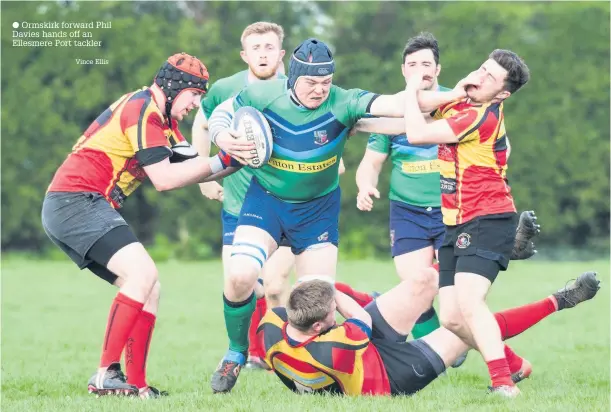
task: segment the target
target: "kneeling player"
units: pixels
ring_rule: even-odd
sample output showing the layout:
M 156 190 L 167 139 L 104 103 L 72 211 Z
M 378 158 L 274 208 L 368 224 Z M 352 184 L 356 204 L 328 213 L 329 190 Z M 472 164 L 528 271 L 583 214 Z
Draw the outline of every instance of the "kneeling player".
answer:
M 437 292 L 438 272 L 429 267 L 382 295 L 365 308 L 344 294 L 336 290 L 332 284 L 323 280 L 314 280 L 301 283 L 292 290 L 286 308 L 276 308 L 268 312 L 259 327 L 258 332 L 266 351 L 266 361 L 286 386 L 296 392 L 327 392 L 350 395 L 411 395 L 424 388 L 469 348 L 461 339 L 443 327 L 418 340 L 405 342 L 406 337 L 423 311 L 428 308 L 432 299 Z M 516 336 L 556 311 L 572 307 L 595 296 L 600 287 L 595 272 L 585 272 L 571 285 L 540 301 L 494 314 L 504 339 Z M 338 326 L 334 318 L 336 310 L 347 320 Z M 522 365 L 522 359 L 517 357 L 509 362 Z M 503 391 L 495 388 L 495 393 L 506 395 Z

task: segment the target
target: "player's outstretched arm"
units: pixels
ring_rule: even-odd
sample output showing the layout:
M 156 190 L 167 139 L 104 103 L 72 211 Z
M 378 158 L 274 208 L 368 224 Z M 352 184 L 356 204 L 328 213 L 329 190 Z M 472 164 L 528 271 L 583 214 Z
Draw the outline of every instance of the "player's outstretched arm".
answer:
M 337 311 L 346 319 L 356 319 L 361 321 L 367 325 L 371 328 L 372 324 L 372 319 L 368 312 L 364 309 L 354 300 L 345 294 L 337 290 L 336 291 L 335 298 L 337 307 Z
M 456 143 L 460 140 L 446 119 L 430 122 L 425 119 L 425 115 L 421 114 L 418 98 L 420 92 L 419 88 L 422 81 L 422 73 L 418 74 L 414 73 L 408 81 L 405 91 L 405 111 L 404 115 L 405 131 L 408 141 L 412 144 L 429 144 Z M 465 93 L 462 87 L 457 85 L 456 90 L 462 90 L 463 94 Z
M 403 117 L 405 110 L 405 91 L 390 95 L 380 95 L 371 103 L 370 114 L 374 116 L 385 117 Z M 418 107 L 417 112 L 429 112 L 440 106 L 461 98 L 465 96 L 464 90 L 456 89 L 456 88 L 451 91 L 435 91 L 421 90 L 417 91 L 417 97 Z
M 351 130 L 351 136 L 358 132 L 373 133 L 395 136 L 393 135 L 399 135 L 405 133 L 405 123 L 403 118 L 378 117 L 380 118 L 360 118 Z
M 178 163 L 170 163 L 169 158 L 160 161 L 143 167 L 144 170 L 157 190 L 162 191 L 172 190 L 193 184 L 219 179 L 236 172 L 241 167 L 237 162 L 221 151 L 220 153 L 209 158 L 205 158 L 200 156 Z

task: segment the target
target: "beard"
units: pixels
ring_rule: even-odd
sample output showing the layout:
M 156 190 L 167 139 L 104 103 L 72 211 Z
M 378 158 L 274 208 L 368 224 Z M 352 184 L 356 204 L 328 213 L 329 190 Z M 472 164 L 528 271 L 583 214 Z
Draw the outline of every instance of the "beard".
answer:
M 268 64 L 270 65 L 264 66 L 266 67 L 257 66 L 252 70 L 254 75 L 259 79 L 262 80 L 267 80 L 275 76 L 278 65 Z

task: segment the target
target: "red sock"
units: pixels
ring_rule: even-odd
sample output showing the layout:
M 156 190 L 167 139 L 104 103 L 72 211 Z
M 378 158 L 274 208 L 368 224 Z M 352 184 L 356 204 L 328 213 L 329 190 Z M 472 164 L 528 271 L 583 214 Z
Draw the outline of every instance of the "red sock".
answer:
M 143 303 L 138 302 L 126 296 L 119 292 L 115 298 L 111 306 L 107 324 L 105 338 L 100 363 L 100 367 L 108 367 L 110 364 L 120 362 L 121 354 L 126 343 L 130 332 L 134 326 L 143 307 Z
M 501 331 L 502 339 L 504 340 L 515 336 L 523 332 L 557 310 L 554 296 L 551 296 L 547 298 L 537 302 L 499 312 L 494 314 Z
M 510 370 L 508 364 L 507 359 L 502 358 L 487 362 L 487 364 L 492 383 L 492 387 L 496 387 L 504 385 L 511 386 L 515 386 L 511 378 Z
M 509 346 L 505 345 L 504 348 L 506 358 L 509 368 L 511 374 L 518 372 L 522 366 L 523 358 L 514 353 L 512 349 Z
M 352 288 L 347 284 L 338 282 L 335 283 L 335 288 L 341 292 L 347 295 L 356 301 L 361 307 L 365 307 L 368 304 L 374 300 L 369 294 L 357 291 Z
M 249 348 L 248 352 L 250 356 L 256 356 L 261 358 L 265 358 L 265 354 L 261 343 L 257 337 L 256 333 L 260 322 L 265 314 L 267 310 L 267 303 L 265 297 L 257 299 L 256 304 L 256 308 L 252 315 L 249 330 Z
M 125 358 L 126 372 L 128 379 L 128 383 L 134 385 L 140 389 L 147 387 L 146 378 L 146 362 L 154 327 L 155 326 L 156 316 L 150 312 L 142 311 L 139 316 L 128 338 L 125 348 Z

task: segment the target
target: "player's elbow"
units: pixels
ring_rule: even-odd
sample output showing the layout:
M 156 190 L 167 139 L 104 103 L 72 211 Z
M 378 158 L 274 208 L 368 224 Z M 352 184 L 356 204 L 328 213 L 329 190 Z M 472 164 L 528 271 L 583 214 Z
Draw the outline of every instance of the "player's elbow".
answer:
M 426 143 L 426 136 L 422 132 L 414 130 L 415 131 L 406 134 L 408 142 L 411 144 L 417 144 L 415 145 Z
M 168 178 L 158 177 L 160 178 L 154 179 L 150 179 L 153 185 L 157 191 L 162 192 L 171 190 L 175 188 L 174 186 Z
M 168 163 L 167 167 L 156 167 L 151 170 L 147 170 L 147 174 L 151 182 L 157 191 L 162 192 L 171 190 L 176 188 L 175 180 L 170 172 Z

